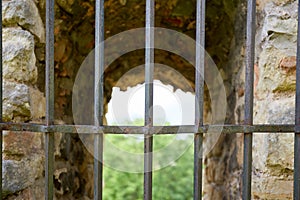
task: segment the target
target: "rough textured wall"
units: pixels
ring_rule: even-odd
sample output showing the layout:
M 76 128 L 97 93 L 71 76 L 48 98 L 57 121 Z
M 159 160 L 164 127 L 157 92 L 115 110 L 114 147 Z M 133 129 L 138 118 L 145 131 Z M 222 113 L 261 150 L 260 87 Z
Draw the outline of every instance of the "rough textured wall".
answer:
M 270 0 L 268 1 L 257 1 L 257 23 L 256 46 L 256 51 L 254 91 L 254 124 L 294 124 L 295 94 L 296 50 L 297 14 L 297 1 L 282 1 Z M 253 144 L 252 199 L 292 199 L 293 189 L 293 134 L 283 134 L 261 133 L 259 134 L 254 134 Z M 237 119 L 243 119 L 243 95 L 238 100 L 236 112 Z M 237 79 L 237 85 L 244 85 L 244 75 Z M 240 74 L 244 74 L 243 69 Z
M 81 62 L 94 46 L 93 32 L 94 28 L 94 1 L 57 1 L 56 14 L 56 34 L 55 43 L 56 51 L 55 55 L 56 71 L 56 98 L 56 117 L 68 123 L 72 123 L 69 103 L 71 96 L 73 82 Z M 207 1 L 206 48 L 220 70 L 227 90 L 228 104 L 227 123 L 234 123 L 233 111 L 235 106 L 235 89 L 232 85 L 234 76 L 241 65 L 237 62 L 235 66 L 228 65 L 229 59 L 235 57 L 235 45 L 240 47 L 243 39 L 241 34 L 243 25 L 235 28 L 235 24 L 243 20 L 242 13 L 238 20 L 235 19 L 239 10 L 243 10 L 244 6 L 238 6 L 240 1 Z M 223 135 L 216 148 L 206 159 L 208 179 L 205 191 L 207 199 L 229 198 L 240 194 L 239 189 L 239 167 L 237 163 L 236 150 L 235 135 Z M 145 22 L 144 14 L 145 10 L 145 1 L 106 1 L 105 6 L 105 37 L 107 38 L 123 31 L 144 26 Z M 195 1 L 176 0 L 158 1 L 155 7 L 156 17 L 155 26 L 173 29 L 184 33 L 194 38 L 195 34 Z M 109 101 L 112 88 L 123 75 L 133 68 L 144 63 L 144 51 L 140 50 L 129 53 L 117 59 L 105 72 L 105 102 Z M 180 73 L 194 86 L 194 67 L 178 56 L 162 51 L 155 51 L 155 62 L 174 67 Z M 80 167 L 79 178 L 85 182 L 90 180 L 93 168 L 91 156 L 86 153 L 82 162 L 87 167 Z M 172 85 L 175 89 L 180 88 L 185 91 L 185 87 L 170 74 L 164 73 L 163 83 Z M 131 87 L 144 82 L 142 75 L 131 79 L 127 79 L 125 83 L 117 85 L 122 90 L 126 90 L 129 85 Z M 82 190 L 91 198 L 92 185 L 89 181 Z M 72 144 L 79 139 L 72 136 L 67 142 Z M 207 100 L 206 115 L 209 116 L 210 108 Z M 41 10 L 44 8 L 43 3 L 39 3 Z M 180 42 L 174 44 L 180 46 Z
M 45 111 L 45 99 L 43 94 L 37 89 L 36 84 L 38 77 L 38 71 L 36 65 L 36 60 L 35 49 L 36 43 L 44 43 L 44 30 L 42 21 L 39 15 L 38 10 L 34 2 L 30 0 L 22 1 L 17 0 L 15 1 L 4 1 L 2 14 L 3 18 L 3 76 L 4 80 L 3 89 L 3 111 L 5 121 L 24 122 L 39 122 L 44 115 Z M 9 196 L 8 199 L 30 199 L 34 198 L 43 199 L 43 184 L 44 164 L 43 137 L 41 133 L 34 133 L 24 132 L 20 133 L 5 131 L 3 135 L 3 191 L 5 195 L 21 192 L 19 197 Z
M 31 0 L 14 0 L 2 2 L 3 10 L 2 14 L 3 18 L 3 76 L 4 80 L 3 89 L 3 111 L 5 121 L 22 122 L 42 123 L 45 116 L 45 98 L 40 89 L 45 83 L 39 80 L 43 79 L 44 73 L 45 53 L 44 55 L 45 32 L 43 22 L 35 2 Z M 16 132 L 11 132 L 5 131 L 3 138 L 4 143 L 3 148 L 3 192 L 7 199 L 44 199 L 44 138 L 42 133 Z M 82 147 L 78 151 L 78 146 L 75 141 L 71 148 L 65 144 L 68 137 L 60 134 L 56 132 L 55 155 L 56 159 L 54 177 L 56 198 L 61 199 L 66 199 L 68 195 L 75 197 L 77 192 L 81 193 L 80 182 L 77 173 L 79 170 L 78 162 L 82 161 L 76 157 L 82 157 Z M 72 149 L 73 153 L 69 155 L 68 148 Z
M 241 71 L 244 65 L 244 52 L 245 30 L 245 22 L 246 6 L 244 1 L 240 1 L 235 4 L 231 4 L 231 1 L 224 1 L 223 3 L 224 7 L 220 7 L 214 12 L 218 12 L 225 7 L 226 14 L 228 18 L 225 20 L 221 20 L 225 30 L 219 29 L 220 33 L 216 31 L 212 33 L 211 37 L 217 37 L 217 39 L 222 39 L 226 35 L 230 35 L 229 32 L 232 32 L 232 37 L 227 46 L 227 54 L 222 53 L 226 61 L 218 65 L 220 73 L 222 74 L 227 95 L 227 113 L 225 123 L 230 124 L 238 123 L 242 120 L 235 115 L 236 102 L 243 94 L 243 84 L 237 84 L 237 81 L 241 75 Z M 204 199 L 241 199 L 241 168 L 242 164 L 241 153 L 241 134 L 222 134 L 214 148 L 205 158 L 205 172 Z M 211 49 L 218 48 L 219 46 L 208 43 L 207 47 L 209 54 Z M 220 49 L 219 49 L 211 54 L 220 53 Z M 213 13 L 209 8 L 206 15 L 210 15 L 209 12 Z M 226 21 L 231 21 L 230 24 L 226 24 Z M 218 22 L 217 21 L 212 23 L 213 24 Z
M 5 120 L 10 121 L 41 122 L 45 112 L 44 86 L 45 47 L 44 28 L 45 1 L 16 0 L 3 2 L 4 44 L 4 90 Z M 71 107 L 71 99 L 73 83 L 78 69 L 84 58 L 94 48 L 94 1 L 71 1 L 57 0 L 55 6 L 55 93 L 56 99 L 55 103 L 56 119 L 62 120 L 58 123 L 73 123 Z M 25 133 L 5 133 L 4 140 L 4 184 L 5 194 L 9 194 L 8 199 L 43 199 L 44 183 L 43 177 L 44 171 L 44 139 L 41 134 Z M 233 78 L 237 70 L 227 64 L 234 55 L 234 45 L 240 46 L 238 34 L 242 26 L 235 29 L 237 9 L 244 9 L 238 6 L 240 1 L 215 1 L 207 2 L 207 23 L 206 48 L 218 66 L 225 81 L 228 98 L 228 103 L 227 123 L 234 121 L 233 111 L 235 101 L 233 97 L 235 92 L 232 86 Z M 81 144 L 77 136 L 56 134 L 55 169 L 54 174 L 55 190 L 56 199 L 81 198 L 91 199 L 93 194 L 92 186 L 93 160 Z M 237 164 L 232 165 L 237 159 L 235 155 L 236 149 L 235 136 L 223 135 L 218 146 L 206 159 L 207 166 L 206 170 L 207 178 L 206 198 L 211 199 L 229 198 L 239 194 L 239 186 Z M 105 6 L 106 11 L 105 32 L 107 37 L 132 28 L 144 27 L 145 1 L 106 1 Z M 195 38 L 195 1 L 175 0 L 168 0 L 156 4 L 156 26 L 170 28 L 184 33 Z M 144 51 L 137 51 L 116 60 L 106 72 L 106 103 L 110 98 L 111 88 L 124 73 L 136 66 L 144 63 Z M 156 51 L 156 62 L 173 66 L 194 86 L 194 68 L 178 56 L 169 54 L 168 52 Z M 185 90 L 173 77 L 168 75 L 165 79 L 166 83 Z M 120 89 L 125 90 L 127 86 L 133 86 L 144 81 L 142 79 L 129 82 Z M 209 103 L 207 103 L 206 112 L 210 112 Z
M 40 122 L 44 116 L 45 102 L 42 92 L 44 92 L 44 16 L 45 2 L 28 0 L 3 1 L 4 42 L 3 46 L 4 82 L 4 120 Z M 295 64 L 297 4 L 293 1 L 257 1 L 258 14 L 255 77 L 255 123 L 292 123 L 294 114 Z M 245 20 L 245 1 L 207 1 L 207 23 L 206 48 L 219 68 L 225 83 L 228 101 L 227 123 L 243 123 L 244 70 L 243 72 Z M 56 105 L 56 117 L 62 123 L 73 123 L 70 100 L 74 79 L 82 61 L 94 46 L 94 1 L 72 1 L 56 0 L 55 42 Z M 6 194 L 11 194 L 8 199 L 43 199 L 43 172 L 44 168 L 43 143 L 44 139 L 41 134 L 5 132 L 4 137 L 4 188 Z M 293 142 L 293 137 L 288 135 L 255 134 L 254 145 L 253 197 L 258 199 L 291 198 Z M 57 134 L 56 147 L 55 194 L 58 199 L 77 198 L 92 199 L 92 184 L 93 160 L 83 147 L 77 136 Z M 205 199 L 240 199 L 242 148 L 242 135 L 222 135 L 214 150 L 205 159 Z M 144 26 L 144 1 L 131 1 L 106 1 L 106 38 L 125 30 Z M 168 0 L 156 5 L 156 26 L 175 29 L 193 37 L 195 29 L 194 2 L 190 4 L 183 0 Z M 137 51 L 118 59 L 106 72 L 106 103 L 110 98 L 111 88 L 123 74 L 135 66 L 143 64 L 144 51 Z M 166 52 L 156 51 L 156 61 L 171 66 L 175 63 L 176 68 L 194 85 L 194 69 L 182 59 Z M 123 85 L 122 91 L 128 86 L 133 86 L 144 81 L 140 79 Z M 165 83 L 181 88 L 170 76 Z M 209 113 L 209 102 L 205 110 Z
M 283 124 L 294 123 L 295 90 L 296 54 L 297 13 L 297 1 L 271 1 L 266 3 L 260 13 L 261 24 L 259 24 L 259 31 L 257 35 L 257 63 L 255 73 L 256 80 L 255 83 L 255 96 L 256 98 L 254 110 L 254 123 L 266 123 Z M 254 156 L 253 193 L 254 197 L 266 199 L 292 199 L 293 177 L 293 134 L 257 134 L 254 138 Z

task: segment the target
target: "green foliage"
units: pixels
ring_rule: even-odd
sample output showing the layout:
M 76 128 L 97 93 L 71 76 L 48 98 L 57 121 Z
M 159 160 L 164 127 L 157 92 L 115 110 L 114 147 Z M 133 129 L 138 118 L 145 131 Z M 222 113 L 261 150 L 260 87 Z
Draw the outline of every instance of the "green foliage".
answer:
M 153 199 L 166 200 L 187 200 L 192 199 L 193 193 L 193 146 L 191 145 L 186 150 L 183 155 L 179 156 L 179 159 L 175 160 L 170 160 L 170 165 L 154 172 L 153 175 Z M 143 173 L 130 173 L 118 171 L 105 166 L 104 169 L 104 200 L 143 200 Z M 175 151 L 186 146 L 185 140 L 179 139 L 172 135 L 156 135 L 153 142 L 154 152 L 164 148 L 168 148 L 167 152 L 164 155 L 166 159 L 174 157 L 174 153 Z M 107 135 L 105 139 L 122 149 L 126 149 L 127 152 L 142 153 L 144 145 L 143 142 L 143 136 L 137 139 L 136 137 L 130 137 L 123 135 Z M 158 155 L 154 153 L 154 164 L 160 166 L 164 160 L 155 156 Z M 142 125 L 144 120 L 134 120 L 135 125 Z M 129 161 L 125 158 L 118 159 L 121 164 Z M 141 163 L 132 163 L 132 166 L 136 165 Z M 106 156 L 114 156 L 108 153 Z M 172 143 L 174 145 L 168 145 Z
M 193 146 L 191 146 L 175 163 L 170 166 L 154 172 L 153 177 L 153 199 L 170 200 L 187 200 L 193 198 Z

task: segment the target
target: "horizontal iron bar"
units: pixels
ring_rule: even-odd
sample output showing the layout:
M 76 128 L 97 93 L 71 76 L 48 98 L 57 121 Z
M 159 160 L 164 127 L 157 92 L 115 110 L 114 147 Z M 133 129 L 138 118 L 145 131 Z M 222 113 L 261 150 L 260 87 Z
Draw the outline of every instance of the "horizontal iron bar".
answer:
M 52 132 L 71 133 L 94 134 L 98 133 L 111 134 L 174 134 L 178 133 L 182 134 L 203 133 L 208 133 L 212 132 L 219 131 L 222 126 L 222 133 L 239 133 L 264 132 L 283 133 L 300 132 L 300 126 L 296 126 L 293 124 L 276 124 L 268 125 L 270 124 L 248 125 L 206 125 L 202 126 L 197 129 L 194 125 L 170 126 L 156 126 L 152 127 L 140 126 L 99 126 L 101 127 L 90 125 L 52 125 L 48 126 L 40 124 L 24 123 L 0 123 L 0 129 L 14 131 L 42 132 Z

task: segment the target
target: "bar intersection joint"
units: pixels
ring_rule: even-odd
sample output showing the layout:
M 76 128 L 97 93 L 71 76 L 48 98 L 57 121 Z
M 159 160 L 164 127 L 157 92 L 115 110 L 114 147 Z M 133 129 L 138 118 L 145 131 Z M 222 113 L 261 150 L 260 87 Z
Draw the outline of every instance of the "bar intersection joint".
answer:
M 256 0 L 248 0 L 247 7 L 247 12 L 246 47 L 246 52 L 247 50 L 246 59 L 246 67 L 245 90 L 245 114 L 244 125 L 253 125 L 253 93 L 254 71 L 255 44 L 255 35 L 256 25 L 255 21 L 256 17 Z M 243 200 L 251 200 L 251 184 L 252 162 L 252 142 L 253 132 L 244 132 L 244 149 L 243 172 L 243 177 L 242 196 Z
M 47 0 L 46 3 L 46 125 L 48 126 L 53 125 L 54 121 L 54 0 Z M 45 190 L 45 199 L 49 200 L 53 200 L 53 183 L 54 161 L 54 132 L 46 132 L 45 137 L 45 152 L 46 156 L 45 169 L 45 183 L 46 181 Z

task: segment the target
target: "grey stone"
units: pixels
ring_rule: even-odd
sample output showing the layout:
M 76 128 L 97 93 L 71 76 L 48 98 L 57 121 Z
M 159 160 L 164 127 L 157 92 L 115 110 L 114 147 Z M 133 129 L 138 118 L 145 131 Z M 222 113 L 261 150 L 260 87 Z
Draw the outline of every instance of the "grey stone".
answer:
M 3 62 L 3 75 L 5 80 L 16 81 L 22 83 L 27 83 L 34 84 L 37 79 L 37 69 L 35 65 L 36 60 L 34 52 L 34 39 L 32 35 L 27 31 L 22 30 L 17 28 L 5 28 L 3 31 L 3 56 L 2 54 Z
M 2 188 L 3 186 L 3 195 L 5 196 L 9 194 L 12 194 L 18 191 L 20 191 L 32 185 L 37 178 L 42 176 L 44 163 L 43 162 L 43 156 L 40 154 L 34 154 L 36 155 L 29 157 L 31 158 L 26 158 L 20 161 L 12 160 L 3 160 L 3 164 L 2 167 L 3 173 L 2 177 L 3 183 Z
M 37 89 L 33 88 L 29 88 L 30 107 L 31 114 L 31 118 L 35 120 L 40 119 L 44 117 L 46 112 L 46 100 L 43 93 L 42 93 Z
M 31 186 L 13 195 L 8 196 L 6 199 L 9 200 L 32 200 L 30 199 L 36 200 L 45 199 L 44 187 L 45 183 L 44 179 L 43 178 L 39 178 L 41 179 L 36 180 L 34 185 Z M 54 199 L 55 200 L 56 200 L 55 196 Z
M 255 134 L 253 144 L 253 153 L 255 161 L 253 165 L 256 169 L 262 172 L 266 172 L 274 175 L 281 176 L 288 175 L 284 173 L 293 170 L 293 134 L 288 134 L 284 133 L 280 134 L 265 133 L 261 134 Z M 255 122 L 258 123 L 258 122 L 268 124 L 289 124 L 293 123 L 295 114 L 294 107 L 294 97 L 290 98 L 283 98 L 276 100 L 268 101 L 270 100 L 260 101 L 261 107 L 256 107 L 255 111 L 259 113 L 255 117 Z
M 28 187 L 32 185 L 37 179 L 43 177 L 44 163 L 44 156 L 42 142 L 44 138 L 42 133 L 38 133 L 26 132 L 19 133 L 8 131 L 4 131 L 3 136 L 3 166 L 3 191 L 5 195 L 10 194 L 23 190 Z
M 297 55 L 296 54 L 297 14 L 297 2 L 279 4 L 273 1 L 266 4 L 264 10 L 264 16 L 261 20 L 263 21 L 262 26 L 258 31 L 257 41 L 259 42 L 255 45 L 261 47 L 256 49 L 257 50 L 258 64 L 258 69 L 255 77 L 258 83 L 256 89 L 256 93 L 260 100 L 261 99 L 270 98 L 270 92 L 281 93 L 294 92 L 295 84 L 295 73 L 288 73 L 280 68 L 280 63 L 284 58 Z
M 295 1 L 294 3 L 288 4 L 284 6 L 277 6 L 276 4 L 272 3 L 267 3 L 265 9 L 264 8 L 265 14 L 265 16 L 262 29 L 262 37 L 263 39 L 269 35 L 273 33 L 287 34 L 290 35 L 296 35 L 297 31 L 297 2 Z
M 40 42 L 44 42 L 45 40 L 45 32 L 43 23 L 39 14 L 38 9 L 33 0 L 13 0 L 11 1 L 3 1 L 2 4 L 2 11 L 3 25 L 6 26 L 20 26 L 23 28 L 28 30 L 37 37 L 40 41 Z
M 3 87 L 3 117 L 5 121 L 25 121 L 30 119 L 31 117 L 30 105 L 29 98 L 29 89 L 27 85 L 10 82 L 5 81 Z

